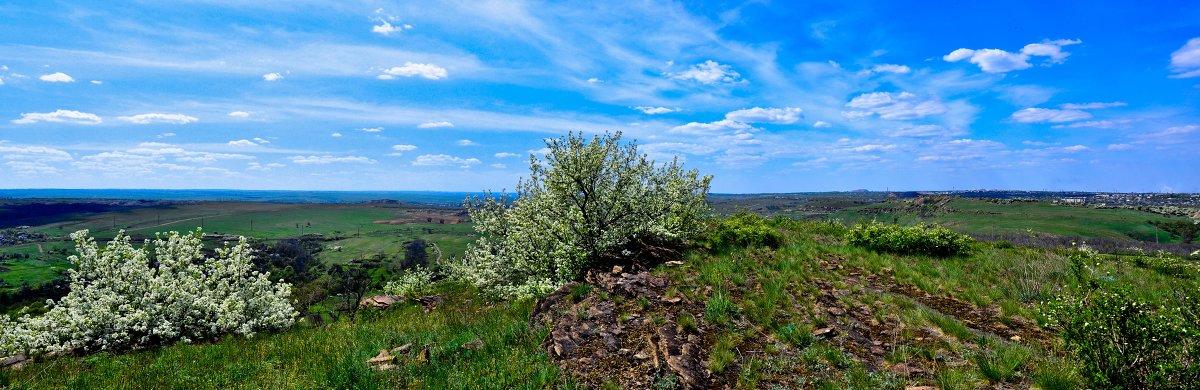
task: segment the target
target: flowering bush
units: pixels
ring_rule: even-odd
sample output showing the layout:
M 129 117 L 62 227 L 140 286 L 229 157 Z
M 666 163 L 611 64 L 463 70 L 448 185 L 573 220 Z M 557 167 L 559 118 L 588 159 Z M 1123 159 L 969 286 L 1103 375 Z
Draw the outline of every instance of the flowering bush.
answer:
M 423 267 L 416 267 L 408 270 L 395 280 L 390 281 L 383 287 L 386 294 L 398 296 L 406 298 L 414 298 L 429 291 L 433 280 L 434 274 L 429 270 Z
M 258 331 L 286 328 L 292 324 L 297 313 L 288 302 L 291 285 L 270 283 L 267 275 L 252 271 L 250 245 L 244 237 L 235 245 L 217 249 L 215 257 L 205 258 L 202 252 L 201 234 L 199 230 L 189 234 L 170 233 L 145 242 L 143 247 L 135 248 L 123 231 L 102 249 L 84 230 L 72 234 L 78 254 L 68 258 L 77 268 L 68 271 L 69 293 L 57 302 L 48 301 L 49 311 L 40 317 L 23 316 L 15 320 L 0 315 L 0 352 L 56 353 L 139 348 L 178 341 L 189 342 L 231 333 L 251 337 Z
M 943 257 L 966 254 L 970 249 L 970 245 L 974 240 L 970 237 L 939 226 L 929 226 L 921 225 L 909 227 L 904 227 L 896 225 L 887 225 L 873 221 L 869 223 L 861 223 L 851 228 L 848 233 L 848 243 L 878 251 L 902 254 L 921 254 L 930 256 Z
M 515 297 L 545 294 L 577 277 L 605 253 L 641 237 L 649 236 L 667 240 L 683 240 L 703 230 L 701 220 L 708 210 L 706 199 L 711 177 L 701 177 L 696 170 L 684 171 L 677 160 L 658 165 L 639 152 L 635 144 L 622 144 L 618 134 L 597 136 L 589 142 L 581 135 L 571 134 L 565 137 L 547 140 L 548 151 L 543 162 L 531 156 L 529 178 L 518 184 L 515 198 L 487 194 L 469 199 L 466 205 L 480 237 L 468 250 L 463 260 L 449 265 L 451 274 L 501 296 Z
M 1084 365 L 1082 370 L 1094 388 L 1119 388 L 1136 389 L 1159 388 L 1188 388 L 1200 382 L 1200 341 L 1196 338 L 1200 329 L 1194 297 L 1184 296 L 1181 307 L 1170 308 L 1151 304 L 1135 297 L 1125 288 L 1103 288 L 1094 286 L 1079 296 L 1064 297 L 1049 304 L 1046 310 L 1052 326 L 1060 328 L 1063 339 Z

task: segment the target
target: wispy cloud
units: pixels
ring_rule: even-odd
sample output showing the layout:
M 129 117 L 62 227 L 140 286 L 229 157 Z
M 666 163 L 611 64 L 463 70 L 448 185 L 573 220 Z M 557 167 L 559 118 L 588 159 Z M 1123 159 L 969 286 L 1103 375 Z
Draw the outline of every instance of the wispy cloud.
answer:
M 195 117 L 181 114 L 148 113 L 129 116 L 118 116 L 116 119 L 137 124 L 175 124 L 179 125 L 191 123 L 198 121 L 199 119 Z
M 102 123 L 102 119 L 98 116 L 94 114 L 79 111 L 59 109 L 53 112 L 45 113 L 22 113 L 20 119 L 13 120 L 12 123 L 17 124 L 32 124 L 40 122 L 50 122 L 80 124 L 90 125 Z

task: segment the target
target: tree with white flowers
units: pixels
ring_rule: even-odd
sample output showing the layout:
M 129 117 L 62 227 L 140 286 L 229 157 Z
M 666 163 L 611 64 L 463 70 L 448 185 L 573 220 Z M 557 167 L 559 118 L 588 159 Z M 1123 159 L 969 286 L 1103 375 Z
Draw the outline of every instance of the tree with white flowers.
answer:
M 590 141 L 581 134 L 572 133 L 564 137 L 546 140 L 548 151 L 543 160 L 530 156 L 530 177 L 518 183 L 515 196 L 486 194 L 468 199 L 467 207 L 480 238 L 468 250 L 463 260 L 449 265 L 453 275 L 499 295 L 509 297 L 534 296 L 547 293 L 576 278 L 604 254 L 641 237 L 680 241 L 700 232 L 703 218 L 709 211 L 706 199 L 711 179 L 695 170 L 685 171 L 678 160 L 657 164 L 639 151 L 635 143 L 621 143 L 621 133 L 594 136 Z
M 252 337 L 256 332 L 288 328 L 297 314 L 289 302 L 290 284 L 272 283 L 265 274 L 252 271 L 252 249 L 244 236 L 234 245 L 217 249 L 215 257 L 205 258 L 200 231 L 184 234 L 173 232 L 145 241 L 142 247 L 136 248 L 123 231 L 103 248 L 84 230 L 72 234 L 78 254 L 69 258 L 76 267 L 69 271 L 69 293 L 56 302 L 48 301 L 49 311 L 39 317 L 23 316 L 15 320 L 0 314 L 0 353 L 52 353 L 134 349 L 180 341 L 187 342 L 209 339 L 229 333 Z

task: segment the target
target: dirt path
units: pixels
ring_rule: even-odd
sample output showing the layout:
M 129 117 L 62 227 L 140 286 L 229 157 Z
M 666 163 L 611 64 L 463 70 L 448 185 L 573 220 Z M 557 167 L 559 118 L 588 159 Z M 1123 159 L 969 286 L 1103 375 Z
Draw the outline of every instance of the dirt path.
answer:
M 39 251 L 39 254 L 44 254 L 45 252 L 43 247 L 41 243 L 37 243 L 36 245 Z

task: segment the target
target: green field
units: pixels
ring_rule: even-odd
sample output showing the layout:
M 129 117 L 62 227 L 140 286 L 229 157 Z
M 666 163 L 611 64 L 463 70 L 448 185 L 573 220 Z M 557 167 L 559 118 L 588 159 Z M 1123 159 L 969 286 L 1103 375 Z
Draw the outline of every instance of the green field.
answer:
M 1156 232 L 1161 242 L 1178 242 L 1148 222 L 1153 221 L 1173 221 L 1186 219 L 1127 209 L 1103 209 L 1057 205 L 1045 202 L 1016 202 L 1004 204 L 973 199 L 953 198 L 943 205 L 920 204 L 912 200 L 897 200 L 848 208 L 829 215 L 828 219 L 837 219 L 849 224 L 872 220 L 903 225 L 913 225 L 921 223 L 943 225 L 967 234 L 1004 236 L 1028 234 L 1032 232 L 1064 236 L 1097 237 L 1116 239 L 1154 241 Z
M 24 284 L 37 286 L 61 277 L 60 270 L 70 266 L 67 258 L 74 248 L 67 235 L 77 230 L 88 229 L 93 237 L 101 241 L 112 238 L 120 229 L 137 240 L 153 237 L 155 232 L 203 230 L 206 234 L 238 235 L 271 241 L 310 235 L 320 235 L 325 249 L 320 255 L 325 262 L 338 264 L 376 255 L 397 256 L 403 252 L 402 243 L 419 238 L 437 244 L 446 258 L 462 256 L 473 235 L 471 224 L 440 223 L 438 215 L 451 220 L 458 218 L 456 209 L 394 205 L 356 204 L 294 204 L 239 202 L 197 202 L 170 206 L 147 207 L 124 211 L 65 216 L 61 221 L 32 227 L 32 231 L 46 233 L 50 238 L 42 242 L 0 247 L 3 257 L 20 256 L 0 262 L 7 271 L 0 271 L 0 291 L 17 288 Z M 383 224 L 375 222 L 401 220 L 404 224 Z M 336 251 L 331 249 L 339 246 L 343 249 Z

